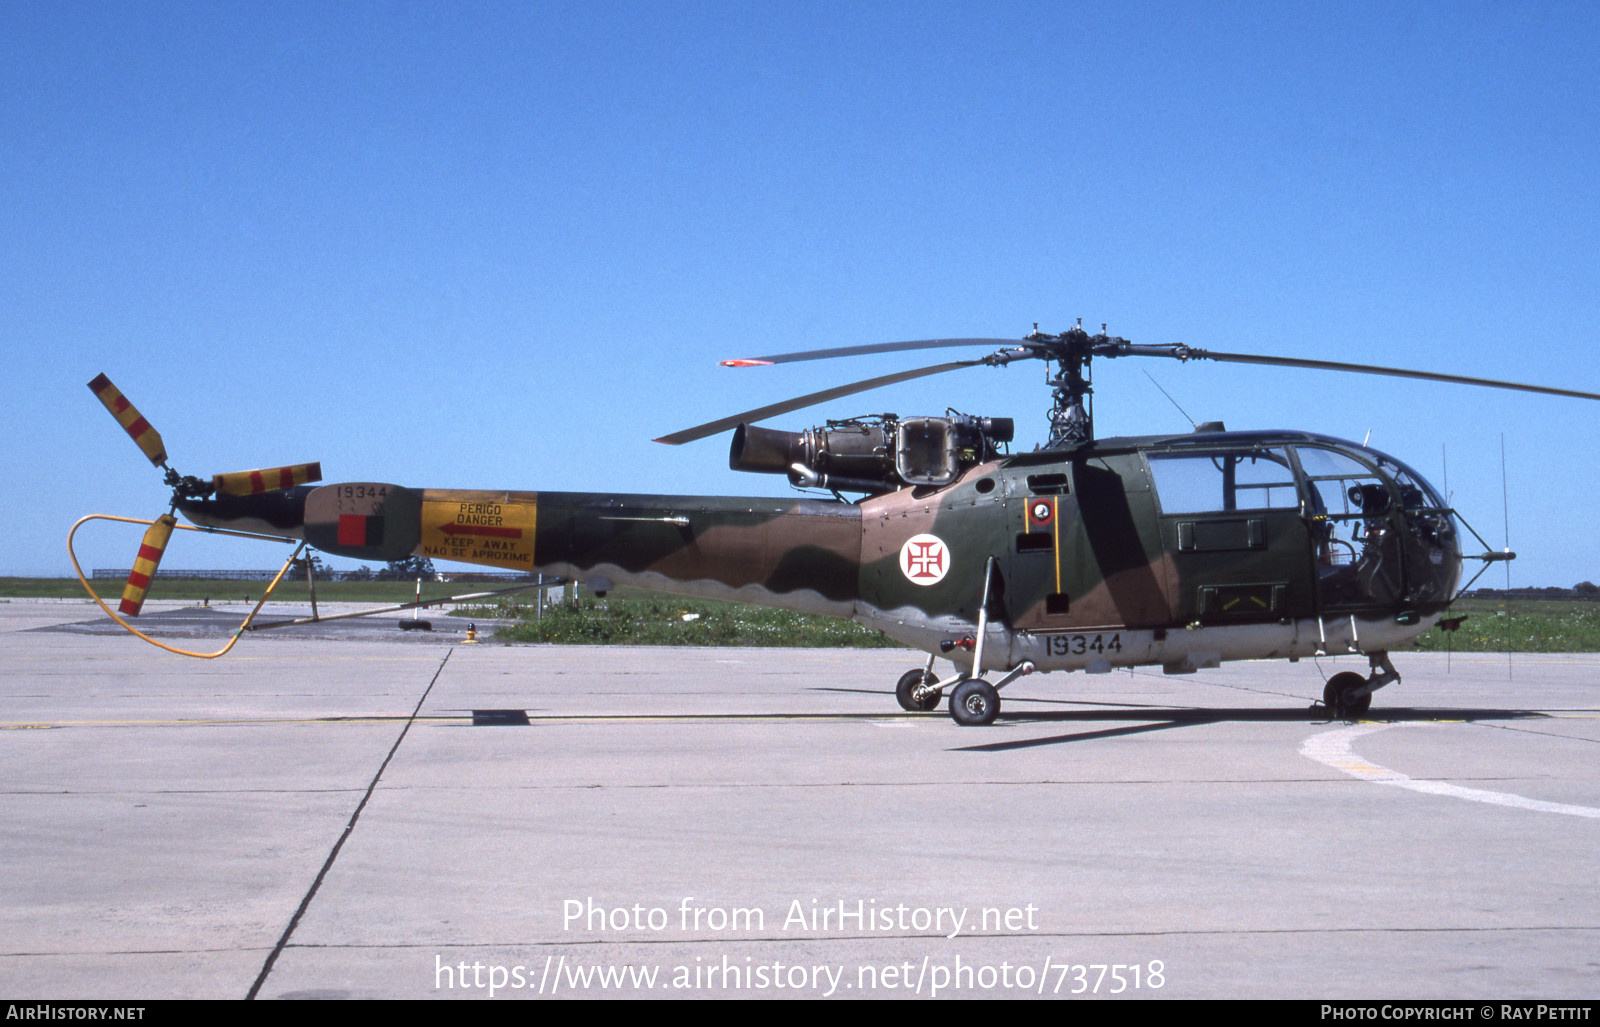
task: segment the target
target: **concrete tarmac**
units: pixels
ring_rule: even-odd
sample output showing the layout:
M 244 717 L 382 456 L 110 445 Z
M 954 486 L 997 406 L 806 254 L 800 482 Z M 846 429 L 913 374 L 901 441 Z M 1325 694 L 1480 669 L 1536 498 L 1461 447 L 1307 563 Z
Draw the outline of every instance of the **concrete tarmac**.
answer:
M 434 633 L 399 632 L 393 614 L 346 632 L 248 636 L 223 660 L 189 660 L 80 625 L 100 615 L 86 603 L 0 603 L 0 994 L 31 999 L 537 997 L 991 997 L 1595 999 L 1600 986 L 1600 655 L 1394 655 L 1404 680 L 1378 693 L 1368 720 L 1346 724 L 1309 708 L 1335 670 L 1365 670 L 1364 659 L 1234 664 L 1186 677 L 1139 673 L 1033 676 L 1008 687 L 996 726 L 963 730 L 944 713 L 903 714 L 891 694 L 895 678 L 921 661 L 911 652 L 463 645 L 464 625 L 436 615 Z M 185 646 L 227 637 L 209 615 L 166 610 Z

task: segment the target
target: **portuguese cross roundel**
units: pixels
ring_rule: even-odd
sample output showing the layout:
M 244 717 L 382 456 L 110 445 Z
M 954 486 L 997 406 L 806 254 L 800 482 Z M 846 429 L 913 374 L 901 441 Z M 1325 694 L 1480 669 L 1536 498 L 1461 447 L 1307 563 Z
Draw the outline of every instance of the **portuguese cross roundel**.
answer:
M 942 539 L 930 534 L 919 534 L 910 538 L 902 545 L 899 560 L 900 568 L 905 577 L 914 584 L 926 586 L 935 584 L 943 579 L 948 572 L 950 563 L 949 549 Z

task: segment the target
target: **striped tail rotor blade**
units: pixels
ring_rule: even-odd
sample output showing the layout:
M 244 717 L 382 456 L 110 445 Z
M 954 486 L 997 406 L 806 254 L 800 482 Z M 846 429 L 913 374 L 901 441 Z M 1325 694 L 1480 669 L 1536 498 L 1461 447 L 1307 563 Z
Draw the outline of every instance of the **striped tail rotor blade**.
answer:
M 132 571 L 123 592 L 119 608 L 122 614 L 132 617 L 138 616 L 158 567 L 176 524 L 176 517 L 169 513 L 158 518 L 145 533 Z
M 322 480 L 320 461 L 265 469 L 225 473 L 212 476 L 215 491 L 228 495 L 243 496 L 287 488 Z
M 167 456 L 161 436 L 115 386 L 103 372 L 88 384 L 90 388 L 149 459 L 158 467 L 166 464 Z

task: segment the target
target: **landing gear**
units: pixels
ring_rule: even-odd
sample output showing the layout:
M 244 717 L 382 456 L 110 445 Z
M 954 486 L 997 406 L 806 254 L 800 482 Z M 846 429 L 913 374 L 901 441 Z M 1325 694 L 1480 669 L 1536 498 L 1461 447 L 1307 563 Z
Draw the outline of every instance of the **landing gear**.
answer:
M 1323 695 L 1323 703 L 1334 717 L 1350 717 L 1364 715 L 1370 707 L 1372 696 L 1370 691 L 1356 696 L 1357 690 L 1364 690 L 1368 680 L 1356 672 L 1343 672 L 1335 675 L 1327 681 Z
M 994 722 L 1000 710 L 999 691 L 1018 678 L 1035 672 L 1037 666 L 1031 661 L 1023 661 L 994 683 L 968 676 L 968 670 L 957 667 L 951 677 L 941 680 L 933 673 L 931 657 L 926 668 L 909 670 L 898 679 L 895 696 L 902 708 L 910 712 L 934 711 L 947 691 L 950 695 L 950 714 L 957 724 L 964 726 L 985 726 Z
M 914 712 L 922 712 L 934 710 L 940 702 L 941 694 L 937 689 L 925 689 L 921 697 L 917 694 L 919 686 L 932 686 L 937 684 L 937 677 L 930 672 L 922 669 L 914 669 L 905 673 L 899 680 L 896 687 L 896 697 L 903 710 Z
M 1372 672 L 1366 677 L 1354 672 L 1343 672 L 1335 675 L 1326 682 L 1322 702 L 1332 716 L 1347 718 L 1364 715 L 1370 708 L 1373 691 L 1402 679 L 1384 651 L 1367 653 Z
M 996 720 L 1000 707 L 1000 697 L 995 687 L 981 679 L 967 679 L 957 685 L 951 695 L 949 710 L 956 723 L 963 726 L 986 726 Z

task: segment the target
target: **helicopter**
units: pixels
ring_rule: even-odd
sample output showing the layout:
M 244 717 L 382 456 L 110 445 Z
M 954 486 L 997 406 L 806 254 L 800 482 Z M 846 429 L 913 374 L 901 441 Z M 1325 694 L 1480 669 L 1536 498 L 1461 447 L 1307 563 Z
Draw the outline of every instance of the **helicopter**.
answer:
M 731 431 L 730 469 L 783 476 L 808 495 L 785 499 L 415 488 L 380 482 L 323 483 L 317 463 L 194 478 L 169 468 L 162 438 L 103 374 L 89 385 L 173 489 L 169 511 L 149 524 L 119 609 L 136 618 L 181 513 L 196 529 L 290 542 L 356 560 L 393 561 L 419 556 L 577 580 L 598 596 L 619 585 L 848 618 L 929 655 L 895 682 L 896 701 L 906 711 L 931 711 L 947 700 L 951 719 L 963 726 L 991 725 L 1001 710 L 1000 690 L 1028 674 L 1157 666 L 1182 675 L 1237 660 L 1361 654 L 1370 673 L 1340 672 L 1326 681 L 1322 704 L 1336 717 L 1367 712 L 1375 691 L 1401 679 L 1388 655 L 1448 619 L 1468 559 L 1490 566 L 1516 554 L 1492 551 L 1430 483 L 1400 459 L 1359 444 L 1304 430 L 1230 431 L 1214 421 L 1183 434 L 1096 438 L 1092 418 L 1092 360 L 1139 356 L 1362 373 L 1600 400 L 1597 393 L 1373 365 L 1209 351 L 1182 344 L 1138 345 L 1079 325 L 1057 335 L 1033 330 L 1020 340 L 960 337 L 842 347 L 723 361 L 739 368 L 870 354 L 959 347 L 993 352 L 833 387 L 666 435 L 655 441 L 675 446 Z M 943 416 L 868 415 L 791 433 L 755 423 L 831 400 L 943 372 L 1044 361 L 1052 397 L 1048 439 L 1032 451 L 1013 453 L 1014 421 L 947 410 Z M 123 627 L 166 649 L 109 609 L 84 579 L 92 597 Z M 1462 527 L 1484 545 L 1482 555 L 1463 554 Z M 222 651 L 222 655 L 251 624 L 259 603 Z

